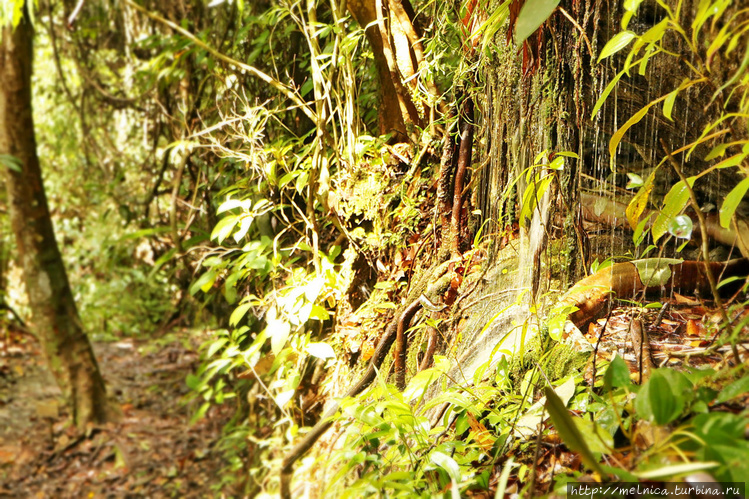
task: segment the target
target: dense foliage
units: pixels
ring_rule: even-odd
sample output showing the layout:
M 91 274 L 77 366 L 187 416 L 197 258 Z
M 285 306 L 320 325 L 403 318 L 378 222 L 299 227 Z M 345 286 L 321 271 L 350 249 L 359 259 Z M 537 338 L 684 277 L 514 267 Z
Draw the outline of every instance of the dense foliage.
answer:
M 277 492 L 282 459 L 324 413 L 326 401 L 341 396 L 373 356 L 385 328 L 397 321 L 417 281 L 448 260 L 453 277 L 444 295 L 446 308 L 474 290 L 494 262 L 487 257 L 531 225 L 546 196 L 554 196 L 560 211 L 573 210 L 560 194 L 569 164 L 581 164 L 585 155 L 547 147 L 532 151 L 528 165 L 517 165 L 510 183 L 496 187 L 508 207 L 500 220 L 488 220 L 466 199 L 493 158 L 469 150 L 466 180 L 448 179 L 444 193 L 445 150 L 459 154 L 490 115 L 482 72 L 501 51 L 510 53 L 519 74 L 542 70 L 544 36 L 551 55 L 555 33 L 544 26 L 550 16 L 560 17 L 574 34 L 581 29 L 566 2 L 415 1 L 402 12 L 419 40 L 413 75 L 394 84 L 406 129 L 383 130 L 384 79 L 375 62 L 383 56 L 397 74 L 396 45 L 409 37 L 381 19 L 365 27 L 356 21 L 361 4 L 398 17 L 397 2 L 271 1 L 171 0 L 159 3 L 124 0 L 113 3 L 37 3 L 33 9 L 36 29 L 34 107 L 41 160 L 56 229 L 86 331 L 97 341 L 132 336 L 156 336 L 177 325 L 194 327 L 202 342 L 200 367 L 186 379 L 195 422 L 220 405 L 235 410 L 219 445 L 229 464 L 214 485 L 215 490 L 250 496 Z M 418 351 L 406 360 L 412 376 L 400 390 L 387 362 L 379 367 L 372 388 L 342 401 L 335 418 L 337 434 L 299 462 L 294 487 L 337 497 L 458 495 L 470 490 L 518 490 L 551 492 L 582 476 L 659 480 L 708 469 L 720 481 L 743 481 L 747 475 L 744 402 L 749 386 L 739 351 L 747 324 L 741 292 L 725 304 L 718 289 L 738 282 L 709 274 L 711 294 L 720 316 L 705 334 L 714 340 L 704 357 L 720 352 L 722 359 L 710 366 L 658 369 L 633 381 L 626 363 L 618 356 L 596 361 L 575 357 L 561 341 L 571 309 L 530 309 L 533 319 L 517 327 L 541 337 L 528 351 L 493 362 L 501 349 L 464 384 L 445 376 L 458 366 L 451 342 L 445 341 L 443 356 L 428 353 L 429 335 L 438 330 L 451 340 L 458 320 L 448 315 L 417 320 L 408 335 Z M 595 55 L 583 30 L 590 57 L 615 69 L 594 99 L 592 121 L 631 79 L 672 58 L 684 75 L 607 132 L 611 176 L 627 174 L 626 215 L 635 251 L 595 264 L 590 274 L 633 256 L 681 257 L 690 241 L 702 241 L 699 259 L 713 261 L 705 234 L 745 234 L 749 106 L 747 11 L 728 0 L 662 2 L 647 7 L 652 26 L 636 23 L 643 1 L 623 1 L 620 27 Z M 685 119 L 694 93 L 710 93 L 699 138 L 679 144 L 651 144 L 658 153 L 646 173 L 618 170 L 617 156 L 639 124 L 656 112 L 666 120 Z M 707 195 L 700 194 L 717 172 L 729 178 L 729 188 L 710 216 Z M 0 279 L 8 280 L 11 239 L 0 226 Z M 23 316 L 26 304 L 17 289 L 8 290 L 0 301 Z M 628 314 L 639 317 L 663 306 L 643 299 Z M 392 48 L 373 46 L 371 28 L 387 34 Z M 450 220 L 441 203 L 454 192 L 458 207 Z M 476 135 L 475 151 L 489 150 L 488 135 Z M 543 472 L 536 467 L 543 455 L 554 463 Z M 733 256 L 748 247 L 740 235 Z M 439 313 L 440 305 L 429 303 L 422 308 Z M 554 426 L 562 442 L 549 440 Z M 657 183 L 666 174 L 665 193 Z M 12 169 L 12 158 L 0 157 Z

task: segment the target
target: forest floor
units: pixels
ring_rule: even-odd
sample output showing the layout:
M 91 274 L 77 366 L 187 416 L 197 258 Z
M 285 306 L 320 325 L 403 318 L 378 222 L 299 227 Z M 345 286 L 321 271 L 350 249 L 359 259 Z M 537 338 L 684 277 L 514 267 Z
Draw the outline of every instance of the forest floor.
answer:
M 210 495 L 226 464 L 215 448 L 223 426 L 231 415 L 228 408 L 215 407 L 202 419 L 191 425 L 192 405 L 183 402 L 188 391 L 184 378 L 198 366 L 194 333 L 177 329 L 157 340 L 141 341 L 131 339 L 95 344 L 94 349 L 109 390 L 122 412 L 121 422 L 91 427 L 82 436 L 71 427 L 56 384 L 45 366 L 38 341 L 27 333 L 11 330 L 0 338 L 0 497 L 77 498 L 122 497 L 204 497 Z

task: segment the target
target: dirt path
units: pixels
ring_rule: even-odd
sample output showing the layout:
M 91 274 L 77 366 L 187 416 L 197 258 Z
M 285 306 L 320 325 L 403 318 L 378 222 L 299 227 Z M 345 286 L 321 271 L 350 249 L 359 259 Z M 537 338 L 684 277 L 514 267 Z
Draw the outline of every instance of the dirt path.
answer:
M 226 465 L 214 449 L 224 423 L 230 415 L 229 409 L 215 408 L 202 420 L 191 426 L 189 422 L 192 407 L 182 403 L 187 390 L 184 377 L 197 366 L 197 356 L 186 331 L 176 331 L 160 340 L 148 343 L 126 340 L 95 345 L 96 355 L 110 391 L 124 414 L 121 422 L 90 429 L 86 435 L 78 435 L 69 427 L 59 391 L 44 365 L 37 342 L 28 335 L 13 331 L 0 339 L 0 497 L 84 498 L 119 497 L 205 497 L 213 494 L 220 485 L 221 470 Z

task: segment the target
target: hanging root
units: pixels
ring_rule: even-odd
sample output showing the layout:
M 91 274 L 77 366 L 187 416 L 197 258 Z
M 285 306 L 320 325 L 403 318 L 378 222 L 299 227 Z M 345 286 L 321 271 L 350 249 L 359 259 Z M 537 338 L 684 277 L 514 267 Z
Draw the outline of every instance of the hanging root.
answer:
M 391 347 L 399 332 L 403 335 L 407 325 L 421 306 L 420 299 L 422 294 L 432 301 L 436 301 L 436 297 L 440 296 L 450 284 L 451 274 L 447 272 L 449 262 L 444 262 L 425 273 L 410 293 L 406 305 L 400 308 L 379 341 L 367 369 L 362 377 L 346 392 L 345 397 L 353 397 L 364 391 L 372 382 L 375 378 L 378 370 L 387 356 Z M 282 461 L 280 484 L 281 498 L 290 499 L 291 495 L 290 485 L 295 462 L 307 452 L 327 430 L 333 423 L 333 419 L 339 408 L 339 404 L 334 403 L 311 430 L 289 451 Z M 403 358 L 405 362 L 405 339 L 401 346 Z M 405 365 L 402 374 L 405 381 Z

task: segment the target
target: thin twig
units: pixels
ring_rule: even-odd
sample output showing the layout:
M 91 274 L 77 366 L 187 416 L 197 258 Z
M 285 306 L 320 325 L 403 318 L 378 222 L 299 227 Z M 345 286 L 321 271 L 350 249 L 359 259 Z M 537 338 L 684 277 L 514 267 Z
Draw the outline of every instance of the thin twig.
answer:
M 558 9 L 575 27 L 581 34 L 585 42 L 589 52 L 591 58 L 594 58 L 594 55 L 591 44 L 588 38 L 586 33 L 583 29 L 577 22 L 565 9 L 560 6 Z
M 268 84 L 280 92 L 300 107 L 302 110 L 312 121 L 317 122 L 317 118 L 316 114 L 291 88 L 265 73 L 254 67 L 236 60 L 220 52 L 202 41 L 189 32 L 178 25 L 144 8 L 131 0 L 122 0 L 128 5 L 150 18 L 169 27 L 212 55 L 223 62 L 244 70 Z
M 704 214 L 701 210 L 695 193 L 681 169 L 681 167 L 671 154 L 663 138 L 661 138 L 660 143 L 667 157 L 673 168 L 683 183 L 689 194 L 691 203 L 699 222 L 701 233 L 701 245 L 703 257 L 706 264 L 706 274 L 708 279 L 715 303 L 719 310 L 723 321 L 726 326 L 730 325 L 730 320 L 725 310 L 718 290 L 716 281 L 710 265 L 709 247 L 707 226 Z M 739 352 L 735 344 L 732 342 L 732 349 L 737 362 L 740 362 Z

